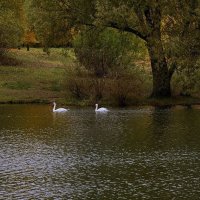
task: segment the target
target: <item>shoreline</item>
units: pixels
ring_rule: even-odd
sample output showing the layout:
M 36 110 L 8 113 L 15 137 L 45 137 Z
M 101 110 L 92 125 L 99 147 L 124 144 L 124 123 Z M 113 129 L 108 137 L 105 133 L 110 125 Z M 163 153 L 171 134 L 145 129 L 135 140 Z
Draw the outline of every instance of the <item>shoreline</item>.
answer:
M 181 96 L 175 95 L 169 98 L 155 99 L 157 98 L 148 98 L 150 91 L 143 91 L 142 95 L 129 95 L 125 100 L 125 106 L 120 106 L 117 98 L 104 98 L 96 102 L 95 100 L 95 96 L 86 95 L 86 99 L 80 100 L 74 98 L 68 88 L 69 86 L 66 81 L 70 74 L 67 74 L 66 70 L 73 66 L 74 61 L 72 56 L 65 57 L 60 49 L 55 48 L 51 49 L 51 54 L 49 55 L 43 52 L 41 48 L 34 48 L 28 53 L 25 48 L 20 50 L 14 49 L 10 50 L 9 54 L 10 58 L 14 59 L 19 62 L 18 65 L 1 65 L 0 84 L 0 104 L 50 104 L 54 101 L 61 105 L 83 107 L 92 106 L 96 103 L 98 103 L 102 106 L 115 107 L 125 107 L 127 108 L 135 106 L 145 106 L 164 107 L 183 106 L 190 107 L 194 105 L 200 105 L 200 97 L 194 95 L 200 95 L 195 93 L 191 97 L 187 96 Z M 130 91 L 134 93 L 134 89 Z
M 127 108 L 135 106 L 144 106 L 163 107 L 167 107 L 182 106 L 190 108 L 192 106 L 196 106 L 200 105 L 200 100 L 199 98 L 191 97 L 182 97 L 178 96 L 180 97 L 174 97 L 162 99 L 153 99 L 149 98 L 141 100 L 137 100 L 133 102 L 129 102 L 126 106 L 123 106 L 124 108 Z M 53 102 L 52 100 L 46 99 L 36 99 L 26 100 L 21 99 L 19 100 L 15 100 L 1 101 L 0 99 L 0 105 L 6 104 L 10 105 L 15 104 L 49 104 Z M 62 105 L 71 106 L 84 107 L 93 106 L 94 102 L 82 101 L 71 102 L 64 99 L 60 99 L 56 101 Z M 115 103 L 107 102 L 106 102 L 103 101 L 98 104 L 105 105 L 116 107 L 122 107 L 122 106 L 120 106 Z

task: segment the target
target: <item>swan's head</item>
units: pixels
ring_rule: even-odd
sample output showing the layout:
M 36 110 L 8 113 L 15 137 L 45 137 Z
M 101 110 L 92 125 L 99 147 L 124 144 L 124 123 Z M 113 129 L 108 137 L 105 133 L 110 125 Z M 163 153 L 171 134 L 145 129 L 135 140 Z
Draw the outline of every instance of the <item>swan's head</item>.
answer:
M 96 107 L 98 107 L 98 104 L 95 104 Z
M 53 106 L 57 105 L 55 104 L 57 103 L 53 102 Z

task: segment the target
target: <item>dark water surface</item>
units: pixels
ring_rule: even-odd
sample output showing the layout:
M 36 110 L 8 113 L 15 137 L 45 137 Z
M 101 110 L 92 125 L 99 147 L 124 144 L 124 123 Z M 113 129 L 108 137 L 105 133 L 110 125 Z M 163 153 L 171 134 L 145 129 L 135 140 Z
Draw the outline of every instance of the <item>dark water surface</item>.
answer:
M 49 106 L 33 105 L 0 105 L 0 199 L 24 199 L 54 199 L 81 200 L 90 199 L 99 200 L 134 199 L 138 200 L 149 199 L 172 200 L 183 199 L 200 200 L 200 108 L 187 109 L 182 107 L 163 110 L 152 108 L 114 109 L 108 114 L 95 114 L 94 109 L 73 109 L 69 112 L 64 114 L 53 114 Z

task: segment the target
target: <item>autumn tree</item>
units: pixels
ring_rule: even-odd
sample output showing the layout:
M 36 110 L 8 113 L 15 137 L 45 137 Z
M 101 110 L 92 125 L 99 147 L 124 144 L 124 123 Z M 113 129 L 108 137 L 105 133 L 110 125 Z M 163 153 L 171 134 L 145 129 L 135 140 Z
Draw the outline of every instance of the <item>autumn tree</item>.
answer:
M 31 1 L 26 1 L 26 10 L 28 21 L 29 24 L 34 27 L 34 31 L 37 35 L 39 41 L 43 46 L 44 48 L 53 47 L 61 47 L 70 45 L 72 36 L 74 32 L 74 29 L 70 29 L 72 26 L 69 25 L 68 21 L 65 17 L 65 13 L 64 10 L 60 9 L 60 7 L 55 0 L 42 0 L 44 1 L 38 0 L 29 0 Z

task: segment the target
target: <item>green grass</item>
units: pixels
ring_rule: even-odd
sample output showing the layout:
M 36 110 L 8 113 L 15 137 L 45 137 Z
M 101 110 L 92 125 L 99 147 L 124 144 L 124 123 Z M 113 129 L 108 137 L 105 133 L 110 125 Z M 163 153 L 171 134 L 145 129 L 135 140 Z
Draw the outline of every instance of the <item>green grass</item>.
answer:
M 2 86 L 9 89 L 24 90 L 22 89 L 26 90 L 30 88 L 31 88 L 31 83 L 29 82 L 17 81 L 19 82 L 5 82 Z
M 72 63 L 72 59 L 68 58 L 67 63 L 62 49 L 51 49 L 50 55 L 48 55 L 39 48 L 33 48 L 26 52 L 26 49 L 16 50 L 10 50 L 9 56 L 18 60 L 21 65 L 15 66 L 0 66 L 0 102 L 6 102 L 33 101 L 37 100 L 46 102 L 55 100 L 62 101 L 66 98 L 65 79 L 66 81 L 66 68 Z M 65 59 L 65 64 L 62 63 Z

